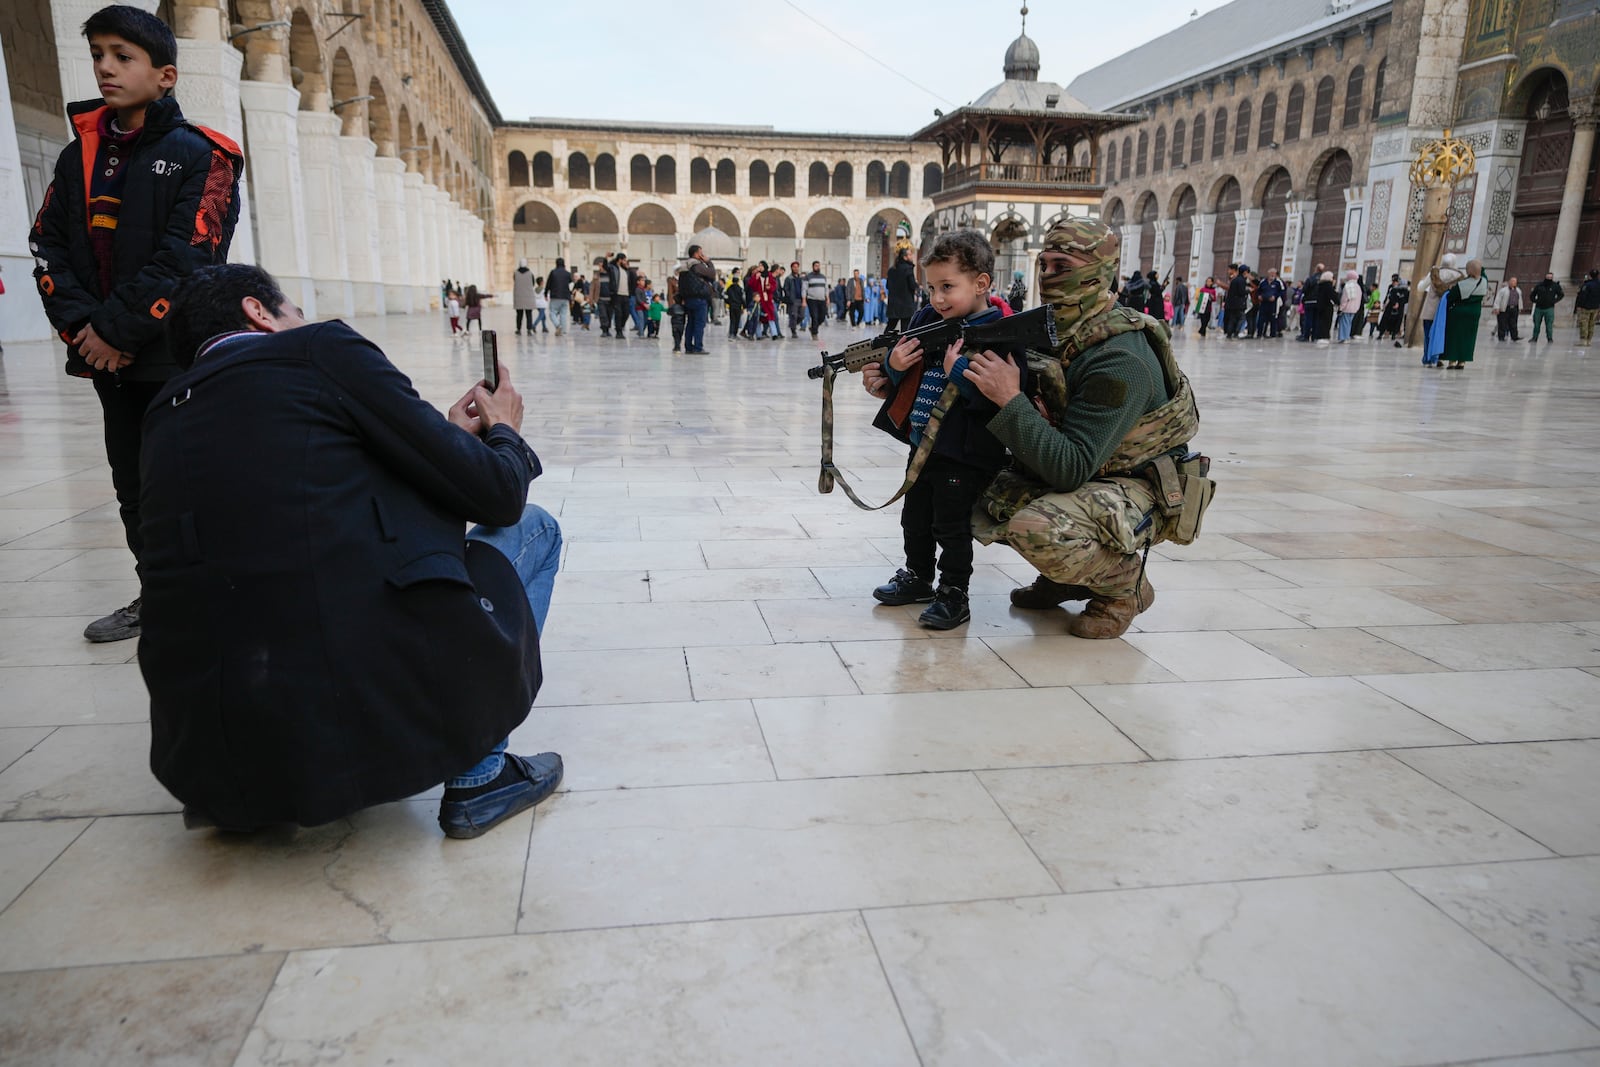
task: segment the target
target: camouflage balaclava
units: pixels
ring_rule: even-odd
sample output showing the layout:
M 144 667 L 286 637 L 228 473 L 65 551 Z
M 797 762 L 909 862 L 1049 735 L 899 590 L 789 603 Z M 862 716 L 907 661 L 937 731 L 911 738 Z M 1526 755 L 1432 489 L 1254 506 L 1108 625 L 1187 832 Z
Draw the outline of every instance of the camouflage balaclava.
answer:
M 1065 346 L 1072 335 L 1091 321 L 1114 307 L 1115 299 L 1110 287 L 1116 276 L 1120 254 L 1120 241 L 1114 231 L 1097 219 L 1067 218 L 1056 223 L 1045 235 L 1041 252 L 1065 253 L 1073 262 L 1065 271 L 1046 276 L 1041 259 L 1036 277 L 1036 286 L 1042 302 L 1054 305 L 1058 341 Z

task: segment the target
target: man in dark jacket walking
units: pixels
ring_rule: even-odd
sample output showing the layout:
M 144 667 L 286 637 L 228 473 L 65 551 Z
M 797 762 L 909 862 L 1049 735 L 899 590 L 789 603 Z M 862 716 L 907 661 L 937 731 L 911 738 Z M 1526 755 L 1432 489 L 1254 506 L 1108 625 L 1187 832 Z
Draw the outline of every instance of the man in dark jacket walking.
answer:
M 143 507 L 146 571 L 140 666 L 151 697 L 151 770 L 184 805 L 187 823 L 244 831 L 275 823 L 315 825 L 446 782 L 438 821 L 450 837 L 475 837 L 550 795 L 562 777 L 561 759 L 553 753 L 527 758 L 505 753 L 505 738 L 526 716 L 541 681 L 539 641 L 562 543 L 554 518 L 524 501 L 540 462 L 519 434 L 524 407 L 502 364 L 494 391 L 477 383 L 442 417 L 377 347 L 341 323 L 307 324 L 269 275 L 254 266 L 228 265 L 200 271 L 174 294 L 175 356 L 186 369 L 161 388 L 146 420 Z
M 813 340 L 818 339 L 820 327 L 826 323 L 829 286 L 827 277 L 821 270 L 820 261 L 813 260 L 810 273 L 804 277 L 804 284 L 809 330 Z
M 1243 264 L 1229 264 L 1229 281 L 1224 302 L 1224 327 L 1225 337 L 1236 340 L 1250 301 L 1248 274 L 1250 269 Z
M 550 317 L 555 329 L 556 336 L 561 336 L 564 332 L 568 319 L 568 313 L 572 295 L 573 276 L 566 268 L 563 258 L 558 257 L 555 261 L 555 267 L 546 278 L 545 293 L 550 303 Z

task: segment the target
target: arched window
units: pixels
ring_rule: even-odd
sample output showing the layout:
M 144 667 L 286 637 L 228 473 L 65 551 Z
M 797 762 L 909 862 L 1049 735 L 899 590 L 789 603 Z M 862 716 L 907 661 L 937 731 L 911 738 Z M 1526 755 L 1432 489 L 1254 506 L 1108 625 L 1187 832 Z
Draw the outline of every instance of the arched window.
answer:
M 924 165 L 923 186 L 923 197 L 930 197 L 942 191 L 942 171 L 937 163 L 929 163 Z
M 1334 80 L 1331 75 L 1321 79 L 1317 86 L 1313 113 L 1312 136 L 1326 134 L 1330 129 L 1335 89 Z
M 1360 124 L 1364 101 L 1364 82 L 1365 74 L 1363 66 L 1358 65 L 1350 71 L 1347 80 L 1346 96 L 1342 124 L 1345 129 Z
M 1263 100 L 1258 125 L 1257 148 L 1270 148 L 1274 142 L 1277 105 L 1277 97 L 1275 92 L 1268 92 Z
M 736 195 L 736 170 L 734 162 L 730 159 L 724 158 L 717 163 L 715 170 L 715 192 L 719 195 Z
M 1125 137 L 1122 142 L 1120 167 L 1119 176 L 1120 180 L 1129 180 L 1133 155 L 1131 137 Z
M 1303 86 L 1296 84 L 1290 88 L 1287 100 L 1283 139 L 1284 144 L 1298 140 L 1300 136 L 1304 106 L 1304 98 L 1305 94 Z
M 881 197 L 887 195 L 887 182 L 885 166 L 882 162 L 875 160 L 868 163 L 866 171 L 866 196 L 871 197 Z
M 641 154 L 636 154 L 630 161 L 630 190 L 637 192 L 653 192 L 653 177 L 651 165 L 649 158 Z
M 587 189 L 591 187 L 590 165 L 587 156 L 581 152 L 574 152 L 569 157 L 567 170 L 568 174 L 568 187 L 575 189 Z
M 707 160 L 702 157 L 697 157 L 691 160 L 690 171 L 690 194 L 695 195 L 709 195 L 712 191 L 712 182 L 711 167 Z
M 756 160 L 751 163 L 749 169 L 749 196 L 757 198 L 766 198 L 771 196 L 770 175 L 768 166 L 764 161 Z
M 811 164 L 808 173 L 808 195 L 812 197 L 825 196 L 829 195 L 829 169 L 825 163 L 819 161 Z
M 1148 136 L 1146 132 L 1142 130 L 1138 133 L 1137 144 L 1137 152 L 1135 168 L 1135 177 L 1144 176 L 1147 170 Z
M 676 163 L 674 157 L 667 155 L 661 155 L 657 160 L 655 166 L 655 192 L 665 195 L 676 194 Z
M 1237 109 L 1235 127 L 1233 150 L 1235 154 L 1246 152 L 1249 148 L 1252 114 L 1252 103 L 1247 99 L 1240 102 Z
M 513 187 L 525 187 L 529 185 L 529 171 L 527 159 L 521 151 L 512 151 L 508 157 L 508 182 Z
M 791 162 L 785 161 L 779 163 L 774 172 L 773 176 L 774 196 L 781 198 L 791 198 L 795 196 L 795 168 Z
M 832 195 L 837 197 L 850 198 L 854 196 L 853 183 L 853 167 L 847 162 L 842 161 L 834 167 L 832 182 Z
M 596 157 L 594 168 L 594 185 L 597 190 L 616 190 L 617 186 L 616 165 L 614 157 L 608 153 L 603 153 Z
M 1171 163 L 1175 167 L 1185 162 L 1185 147 L 1186 125 L 1184 120 L 1180 119 L 1175 122 L 1172 136 Z
M 1212 132 L 1211 159 L 1219 159 L 1224 153 L 1227 142 L 1227 125 L 1228 117 L 1226 109 L 1218 107 L 1213 117 L 1214 125 Z
M 1162 171 L 1166 156 L 1166 126 L 1158 126 L 1155 134 L 1152 161 L 1152 173 L 1158 173 Z
M 1384 88 L 1387 61 L 1386 57 L 1380 61 L 1375 74 L 1373 98 L 1370 116 L 1371 121 L 1375 121 L 1380 117 Z
M 1206 115 L 1202 113 L 1195 117 L 1192 130 L 1190 163 L 1195 164 L 1200 163 L 1204 157 L 1206 134 Z
M 903 160 L 892 165 L 888 181 L 888 196 L 902 198 L 910 198 L 910 167 Z
M 1103 170 L 1103 184 L 1109 184 L 1117 180 L 1117 146 L 1115 140 L 1108 142 Z
M 553 158 L 550 153 L 542 151 L 534 155 L 532 162 L 532 175 L 534 187 L 549 188 L 554 186 L 553 167 Z

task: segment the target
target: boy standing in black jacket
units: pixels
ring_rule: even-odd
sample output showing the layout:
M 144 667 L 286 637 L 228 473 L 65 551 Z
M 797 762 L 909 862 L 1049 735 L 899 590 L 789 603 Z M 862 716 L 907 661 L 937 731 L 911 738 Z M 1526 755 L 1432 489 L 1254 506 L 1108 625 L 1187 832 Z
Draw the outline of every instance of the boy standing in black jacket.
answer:
M 103 410 L 106 451 L 127 542 L 138 563 L 142 548 L 139 526 L 141 428 L 146 407 L 179 367 L 167 345 L 163 323 L 175 285 L 199 267 L 225 262 L 238 214 L 238 176 L 244 161 L 236 144 L 222 135 L 186 122 L 171 91 L 177 79 L 175 36 L 162 20 L 137 8 L 114 4 L 95 13 L 84 26 L 102 99 L 70 104 L 67 111 L 77 137 L 63 150 L 30 235 L 37 286 L 48 318 L 68 347 L 66 374 L 92 379 Z M 83 636 L 94 643 L 140 636 L 140 599 L 88 625 Z

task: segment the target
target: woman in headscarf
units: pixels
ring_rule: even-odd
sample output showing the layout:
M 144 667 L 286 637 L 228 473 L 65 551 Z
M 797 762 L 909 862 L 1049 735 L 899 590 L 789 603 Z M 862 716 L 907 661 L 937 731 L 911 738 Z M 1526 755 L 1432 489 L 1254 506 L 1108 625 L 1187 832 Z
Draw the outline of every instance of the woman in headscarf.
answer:
M 1462 369 L 1473 359 L 1483 299 L 1488 291 L 1487 280 L 1483 278 L 1481 262 L 1475 259 L 1468 262 L 1465 276 L 1454 285 L 1447 309 L 1446 337 L 1443 357 L 1448 369 Z
M 1024 278 L 1024 273 L 1020 270 L 1013 270 L 1013 282 L 1007 295 L 1007 301 L 1014 313 L 1024 310 L 1027 294 L 1027 288 Z
M 1333 272 L 1325 270 L 1318 280 L 1315 291 L 1316 314 L 1313 331 L 1316 344 L 1325 345 L 1329 344 L 1339 300 Z M 1307 300 L 1308 312 L 1311 301 Z
M 1353 323 L 1357 315 L 1361 312 L 1364 296 L 1358 277 L 1358 272 L 1352 269 L 1346 271 L 1345 278 L 1338 295 L 1338 342 L 1343 343 L 1351 340 Z

